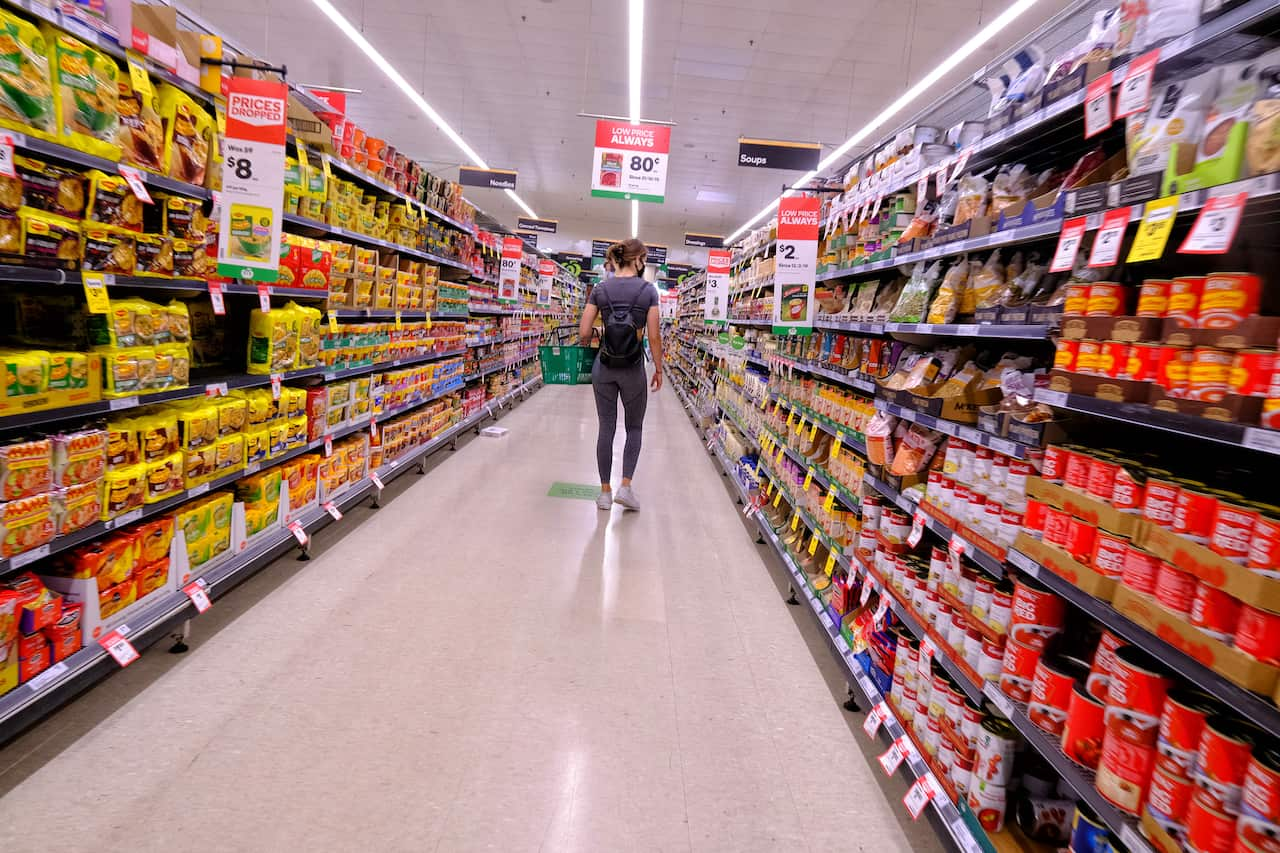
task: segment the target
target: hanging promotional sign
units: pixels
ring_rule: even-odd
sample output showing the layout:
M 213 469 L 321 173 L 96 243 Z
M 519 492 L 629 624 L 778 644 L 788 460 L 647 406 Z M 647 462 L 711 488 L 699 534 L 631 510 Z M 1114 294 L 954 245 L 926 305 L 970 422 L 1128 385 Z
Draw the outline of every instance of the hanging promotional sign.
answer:
M 551 233 L 557 233 L 558 224 L 558 220 L 530 218 L 528 217 L 519 217 L 517 221 L 517 230 L 530 232 Z
M 704 318 L 707 325 L 723 325 L 727 322 L 729 302 L 731 254 L 729 250 L 714 249 L 709 252 L 706 279 L 704 306 Z
M 485 169 L 465 166 L 461 166 L 459 172 L 459 185 L 508 190 L 515 190 L 517 186 L 517 174 L 516 170 L 492 169 Z
M 817 143 L 794 142 L 745 138 L 739 138 L 738 166 L 743 167 L 807 171 L 816 170 L 821 157 L 821 146 Z
M 218 274 L 225 277 L 267 283 L 278 280 L 284 184 L 287 102 L 287 86 L 282 83 L 234 77 L 228 79 L 226 132 L 223 145 L 224 161 L 217 262 Z
M 536 233 L 529 232 L 522 230 L 518 230 L 517 235 L 531 251 L 536 251 L 538 247 L 539 235 Z
M 658 203 L 663 203 L 670 141 L 670 127 L 658 125 L 631 124 L 627 121 L 597 120 L 592 168 L 592 197 L 627 199 Z
M 541 259 L 539 263 L 539 282 L 537 294 L 537 304 L 548 307 L 551 303 L 552 290 L 557 270 L 555 262 L 549 259 Z
M 661 267 L 667 264 L 668 248 L 664 246 L 653 244 L 646 245 L 647 253 L 647 263 Z
M 603 267 L 606 253 L 609 247 L 618 241 L 593 238 L 591 246 L 591 268 Z
M 720 235 L 703 234 L 686 232 L 684 236 L 684 245 L 689 247 L 710 248 L 722 248 L 724 243 L 724 237 Z
M 519 237 L 508 236 L 503 239 L 503 244 L 500 265 L 498 299 L 503 302 L 517 302 L 522 259 L 524 246 Z
M 773 334 L 808 335 L 812 333 L 815 307 L 815 278 L 821 202 L 817 198 L 794 196 L 781 198 L 778 209 L 774 302 Z

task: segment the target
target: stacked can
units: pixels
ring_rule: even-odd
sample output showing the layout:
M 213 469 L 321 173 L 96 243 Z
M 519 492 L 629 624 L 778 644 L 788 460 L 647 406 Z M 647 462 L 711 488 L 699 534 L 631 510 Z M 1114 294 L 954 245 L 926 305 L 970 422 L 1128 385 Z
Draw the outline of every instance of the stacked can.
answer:
M 1036 668 L 1042 654 L 1051 639 L 1063 630 L 1065 617 L 1065 603 L 1050 591 L 1028 579 L 1019 579 L 1014 586 L 1009 629 L 999 682 L 1002 692 L 1019 702 L 1029 702 Z
M 1105 709 L 1105 730 L 1096 782 L 1098 792 L 1120 810 L 1135 817 L 1140 814 L 1155 763 L 1158 727 L 1168 690 L 1172 684 L 1172 677 L 1160 663 L 1137 647 L 1125 645 L 1116 650 Z
M 1146 809 L 1154 821 L 1175 838 L 1185 838 L 1188 809 L 1195 786 L 1192 778 L 1207 719 L 1219 709 L 1207 694 L 1185 688 L 1175 688 L 1169 692 L 1160 720 L 1157 741 L 1157 753 L 1148 795 Z
M 1017 730 L 1007 721 L 992 716 L 983 721 L 978 732 L 973 768 L 968 787 L 968 805 L 987 832 L 998 832 L 1003 828 L 1007 798 L 1007 786 L 1012 776 L 1018 742 Z

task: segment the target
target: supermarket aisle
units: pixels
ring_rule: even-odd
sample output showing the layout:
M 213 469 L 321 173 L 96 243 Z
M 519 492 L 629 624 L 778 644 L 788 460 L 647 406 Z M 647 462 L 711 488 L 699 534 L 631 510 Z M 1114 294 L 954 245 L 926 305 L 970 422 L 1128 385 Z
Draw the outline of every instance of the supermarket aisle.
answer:
M 589 388 L 551 386 L 502 421 L 509 436 L 475 440 L 424 477 L 406 476 L 380 511 L 353 510 L 344 537 L 322 536 L 316 560 L 277 562 L 197 620 L 191 653 L 177 658 L 157 648 L 0 753 L 0 846 L 149 851 L 268 850 L 815 850 L 938 850 L 936 835 L 910 822 L 899 802 L 901 781 L 887 791 L 868 765 L 862 733 L 854 735 L 725 492 L 670 390 L 652 398 L 637 486 L 645 508 L 640 514 L 600 513 L 590 501 L 546 496 L 553 481 L 591 483 L 595 423 Z

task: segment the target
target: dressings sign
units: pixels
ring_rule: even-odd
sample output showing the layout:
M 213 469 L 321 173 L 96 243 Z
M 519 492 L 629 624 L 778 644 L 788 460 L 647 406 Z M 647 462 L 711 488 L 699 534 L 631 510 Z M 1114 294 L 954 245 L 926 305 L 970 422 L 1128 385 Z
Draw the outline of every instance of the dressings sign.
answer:
M 795 196 L 782 198 L 778 206 L 773 329 L 773 334 L 808 335 L 812 333 L 815 307 L 815 275 L 820 218 L 820 199 Z
M 517 302 L 524 245 L 520 237 L 508 236 L 504 238 L 500 266 L 498 300 L 504 302 Z
M 217 263 L 218 273 L 226 277 L 268 283 L 277 281 L 279 266 L 278 251 L 281 235 L 286 135 L 287 87 L 282 83 L 234 77 L 227 79 L 227 120 L 223 151 L 225 156 L 221 202 Z
M 539 284 L 537 294 L 537 304 L 544 306 L 550 305 L 552 290 L 556 274 L 556 265 L 554 261 L 549 259 L 541 259 L 539 263 Z
M 726 325 L 729 299 L 729 279 L 731 260 L 731 254 L 729 250 L 714 249 L 709 252 L 707 269 L 704 308 L 704 315 L 707 325 Z
M 670 127 L 657 125 L 633 124 L 623 121 L 597 120 L 593 164 L 592 165 L 592 197 L 627 199 L 658 203 L 663 203 L 670 141 Z

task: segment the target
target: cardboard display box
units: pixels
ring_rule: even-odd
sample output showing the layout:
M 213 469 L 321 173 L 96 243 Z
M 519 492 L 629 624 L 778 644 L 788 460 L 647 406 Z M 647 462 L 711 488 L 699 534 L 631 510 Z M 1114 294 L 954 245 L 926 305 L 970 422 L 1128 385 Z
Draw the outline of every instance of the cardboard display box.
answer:
M 1273 348 L 1280 337 L 1280 316 L 1257 316 L 1248 318 L 1232 329 L 1200 329 L 1183 327 L 1174 319 L 1162 320 L 1161 337 L 1166 343 L 1182 346 L 1208 346 L 1222 349 Z
M 1084 395 L 1114 402 L 1147 402 L 1150 394 L 1151 383 L 1072 372 L 1054 368 L 1049 374 L 1048 388 L 1054 391 Z
M 1263 398 L 1237 395 L 1229 395 L 1219 402 L 1200 401 L 1168 396 L 1162 387 L 1152 383 L 1148 402 L 1156 409 L 1219 421 L 1252 424 L 1258 423 L 1262 414 Z
M 1090 317 L 1075 315 L 1064 315 L 1062 319 L 1062 337 L 1074 340 L 1120 341 L 1129 343 L 1161 340 L 1161 333 L 1163 322 L 1162 318 L 1131 316 L 1103 317 Z
M 101 355 L 91 352 L 88 356 L 86 388 L 48 391 L 42 394 L 7 397 L 7 386 L 0 386 L 0 417 L 30 412 L 81 405 L 101 401 L 102 374 Z M 145 395 L 140 395 L 140 399 L 145 399 Z
M 968 391 L 958 395 L 943 397 L 920 396 L 909 391 L 894 391 L 887 389 L 881 389 L 880 394 L 891 402 L 918 413 L 961 423 L 976 423 L 981 408 L 999 402 L 1003 393 L 998 387 L 984 390 Z
M 1280 579 L 1269 577 L 1232 562 L 1217 554 L 1204 545 L 1194 542 L 1170 530 L 1145 522 L 1141 522 L 1134 540 L 1137 544 L 1182 570 L 1192 573 L 1202 580 L 1253 606 L 1274 612 L 1280 612 Z
M 1120 512 L 1106 502 L 1073 491 L 1031 475 L 1027 480 L 1026 491 L 1027 495 L 1093 524 L 1100 529 L 1120 535 L 1135 538 L 1144 522 L 1138 514 Z
M 1048 570 L 1085 592 L 1103 601 L 1111 601 L 1118 588 L 1117 582 L 1076 561 L 1064 551 L 1034 538 L 1021 531 L 1014 543 L 1014 549 L 1026 555 Z

